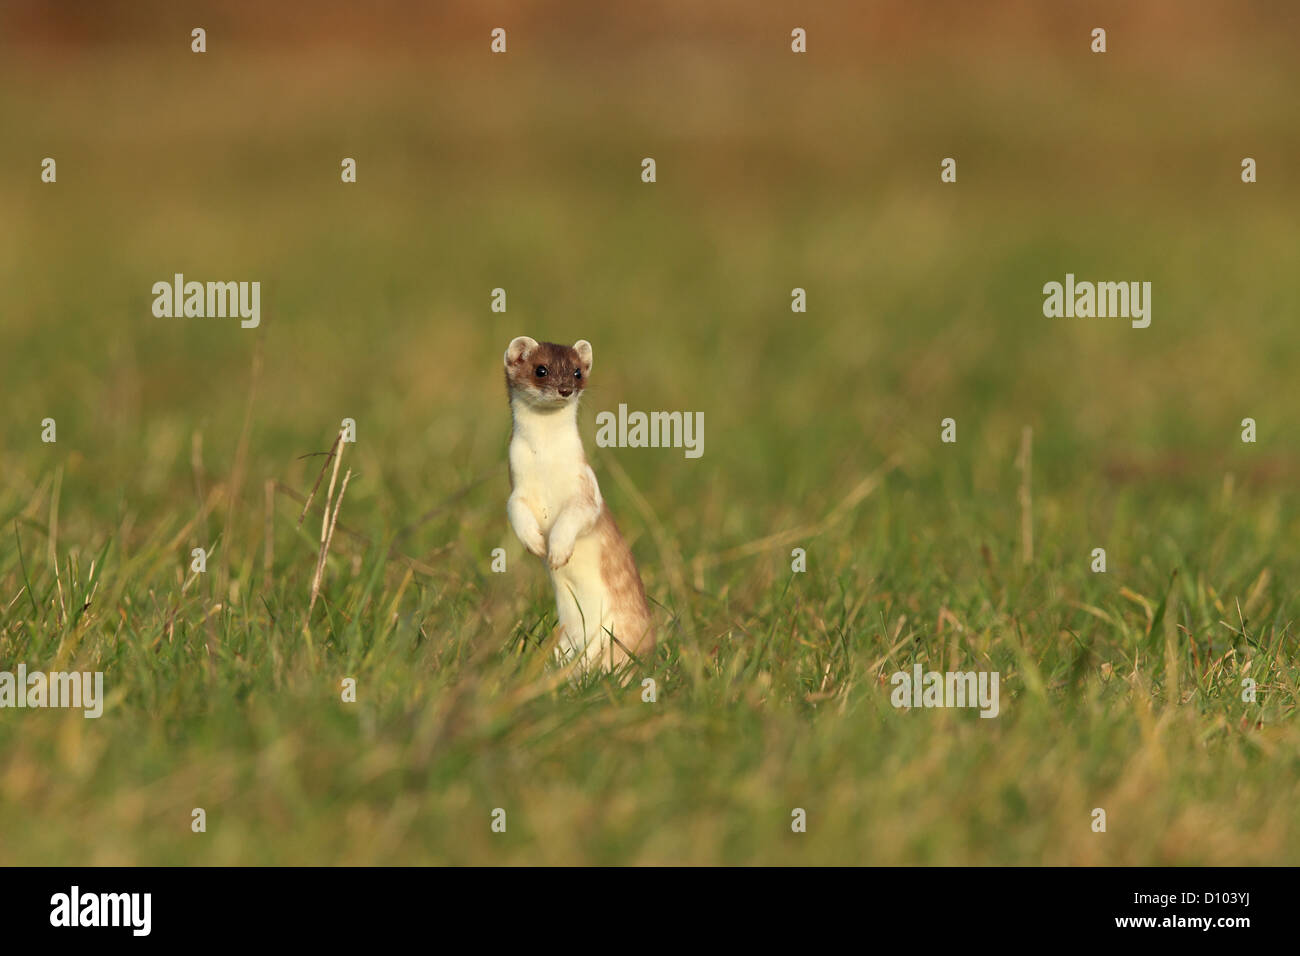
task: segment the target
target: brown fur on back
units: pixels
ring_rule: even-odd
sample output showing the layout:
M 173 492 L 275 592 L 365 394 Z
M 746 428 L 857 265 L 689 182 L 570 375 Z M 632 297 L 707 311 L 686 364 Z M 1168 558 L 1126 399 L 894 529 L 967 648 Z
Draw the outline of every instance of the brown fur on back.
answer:
M 656 639 L 642 581 L 629 548 L 618 529 L 607 505 L 602 504 L 601 512 L 594 533 L 599 534 L 602 557 L 601 576 L 607 590 L 615 599 L 614 615 L 617 628 L 614 634 L 615 640 L 611 653 L 613 666 L 618 667 L 629 660 L 628 651 L 644 662 L 654 654 Z

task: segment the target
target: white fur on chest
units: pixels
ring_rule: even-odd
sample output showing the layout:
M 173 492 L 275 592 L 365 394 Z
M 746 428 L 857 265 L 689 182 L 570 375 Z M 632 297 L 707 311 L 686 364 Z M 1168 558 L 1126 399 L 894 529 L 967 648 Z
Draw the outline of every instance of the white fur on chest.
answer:
M 584 481 L 590 471 L 577 427 L 576 404 L 551 412 L 540 412 L 526 406 L 514 407 L 514 429 L 509 448 L 509 459 L 515 493 L 523 499 L 534 513 L 543 533 L 548 532 L 561 508 L 571 499 L 584 493 Z
M 512 402 L 514 428 L 508 452 L 513 483 L 511 501 L 523 506 L 535 519 L 549 556 L 557 547 L 556 537 L 568 540 L 571 551 L 563 566 L 548 568 L 554 588 L 561 634 L 556 652 L 561 662 L 598 654 L 607 645 L 603 634 L 613 623 L 614 602 L 604 582 L 601 538 L 594 530 L 603 505 L 597 481 L 586 459 L 576 422 L 576 403 L 551 411 L 540 411 L 520 402 Z M 516 515 L 511 520 L 526 545 L 529 537 L 528 521 Z

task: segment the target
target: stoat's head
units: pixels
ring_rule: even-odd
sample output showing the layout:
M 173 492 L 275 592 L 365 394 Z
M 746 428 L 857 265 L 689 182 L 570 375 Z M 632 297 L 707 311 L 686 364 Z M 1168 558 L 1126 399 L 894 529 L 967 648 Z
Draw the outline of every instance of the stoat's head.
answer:
M 510 342 L 504 356 L 504 363 L 507 386 L 512 397 L 518 397 L 530 405 L 541 408 L 556 408 L 577 402 L 586 386 L 592 365 L 592 347 L 586 340 L 580 340 L 572 346 L 568 346 L 545 342 L 541 343 L 521 335 Z

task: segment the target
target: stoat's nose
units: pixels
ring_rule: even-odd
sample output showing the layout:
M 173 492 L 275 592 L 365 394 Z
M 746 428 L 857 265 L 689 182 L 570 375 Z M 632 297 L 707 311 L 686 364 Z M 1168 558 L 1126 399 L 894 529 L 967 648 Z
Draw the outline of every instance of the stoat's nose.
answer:
M 559 394 L 563 397 L 569 397 L 572 393 L 572 388 L 568 387 L 563 387 L 559 389 Z

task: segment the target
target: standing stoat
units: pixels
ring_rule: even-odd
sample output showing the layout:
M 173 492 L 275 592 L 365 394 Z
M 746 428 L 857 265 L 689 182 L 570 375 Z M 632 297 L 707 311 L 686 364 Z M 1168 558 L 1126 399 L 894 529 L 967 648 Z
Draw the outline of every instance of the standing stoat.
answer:
M 644 662 L 654 651 L 655 641 L 643 586 L 630 551 L 604 503 L 595 476 L 586 459 L 577 424 L 577 407 L 592 366 L 592 345 L 583 339 L 570 347 L 519 336 L 510 342 L 503 359 L 514 427 L 508 449 L 512 492 L 507 503 L 508 522 L 527 549 L 546 561 L 555 591 L 558 617 L 556 657 L 581 672 L 591 669 L 616 670 L 633 655 Z

